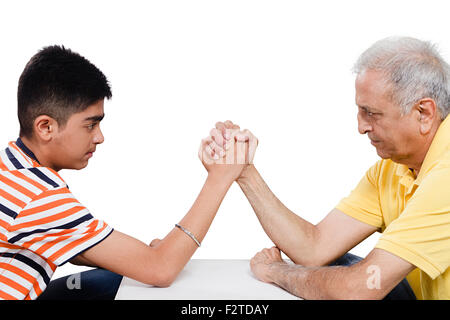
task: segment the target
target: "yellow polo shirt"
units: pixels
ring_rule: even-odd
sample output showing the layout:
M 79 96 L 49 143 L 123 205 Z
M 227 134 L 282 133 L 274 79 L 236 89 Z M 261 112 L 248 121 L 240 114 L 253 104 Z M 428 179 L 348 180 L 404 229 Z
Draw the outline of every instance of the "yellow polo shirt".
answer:
M 368 224 L 377 227 L 382 234 L 375 247 L 385 250 L 418 267 L 406 277 L 418 299 L 450 299 L 450 141 L 450 115 L 441 124 L 427 153 L 418 176 L 414 177 L 413 173 L 407 166 L 384 159 L 379 161 L 368 170 L 355 189 L 345 198 L 340 201 L 336 208 L 350 216 Z

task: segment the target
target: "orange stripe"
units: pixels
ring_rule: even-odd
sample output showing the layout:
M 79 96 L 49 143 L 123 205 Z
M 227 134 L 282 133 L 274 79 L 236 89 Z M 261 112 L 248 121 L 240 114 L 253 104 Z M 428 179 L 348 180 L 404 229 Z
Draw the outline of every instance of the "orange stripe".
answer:
M 0 190 L 0 196 L 1 196 L 9 201 L 22 208 L 24 208 L 26 204 L 26 203 L 17 198 L 12 195 L 1 189 Z
M 33 201 L 34 201 L 45 198 L 49 196 L 60 194 L 68 194 L 70 193 L 69 189 L 65 188 L 61 188 L 57 189 L 54 189 L 48 190 L 40 194 L 33 199 Z
M 67 239 L 69 239 L 74 236 L 72 235 L 65 235 L 67 236 L 62 236 L 54 240 L 48 242 L 40 247 L 36 252 L 37 253 L 41 255 L 47 250 L 57 244 L 66 240 Z
M 8 223 L 0 219 L 0 226 L 9 231 L 9 229 L 11 225 Z
M 15 266 L 11 265 L 7 263 L 0 262 L 0 268 L 2 268 L 8 270 L 25 279 L 31 283 L 34 283 L 36 279 L 32 276 L 26 272 L 19 268 Z
M 42 290 L 39 285 L 37 281 L 33 284 L 33 286 L 34 290 L 37 296 L 39 296 L 42 292 Z M 28 296 L 29 298 L 29 295 Z
M 24 248 L 28 248 L 32 246 L 32 245 L 45 239 L 45 238 L 59 236 L 65 235 L 74 231 L 76 229 L 64 229 L 66 230 L 56 233 L 50 234 L 46 234 L 42 236 L 36 237 L 29 241 L 22 244 L 22 245 Z M 36 253 L 38 253 L 37 250 Z
M 4 171 L 9 171 L 8 169 L 1 159 L 0 157 L 0 169 Z
M 13 288 L 18 291 L 25 295 L 29 294 L 29 290 L 16 282 L 2 275 L 0 275 L 0 282 L 2 282 L 12 288 Z
M 61 181 L 65 182 L 62 178 L 58 173 L 58 172 L 54 170 L 51 168 L 47 167 L 48 170 L 58 177 Z
M 0 298 L 7 300 L 19 300 L 16 297 L 12 296 L 5 292 L 1 290 L 0 291 Z
M 28 157 L 20 148 L 15 145 L 15 143 L 11 142 L 10 141 L 9 146 L 10 146 L 20 153 L 25 160 L 31 165 L 33 165 L 33 160 Z M 31 160 L 32 162 L 29 161 Z
M 88 234 L 84 237 L 75 241 L 74 241 L 67 245 L 62 248 L 49 257 L 49 260 L 54 261 L 75 247 L 83 243 L 96 236 L 104 230 L 107 226 L 105 223 L 104 227 L 93 233 Z
M 49 210 L 67 203 L 78 203 L 77 199 L 71 198 L 66 198 L 62 199 L 56 200 L 55 201 L 39 206 L 29 209 L 24 210 L 20 212 L 19 217 L 23 217 Z
M 20 246 L 7 243 L 0 243 L 0 247 L 2 248 L 13 249 L 24 249 Z
M 29 190 L 13 181 L 7 178 L 2 175 L 0 175 L 0 181 L 4 182 L 4 183 L 20 192 L 29 197 L 32 198 L 36 196 L 36 194 L 35 194 Z
M 39 189 L 46 192 L 47 188 L 20 172 L 21 171 L 13 170 L 15 171 L 10 171 L 11 174 L 15 175 L 15 176 L 24 180 L 33 185 Z
M 76 229 L 68 229 L 61 232 L 55 234 L 51 234 L 45 235 L 41 237 L 36 238 L 37 241 L 34 238 L 31 242 L 38 242 L 47 237 L 56 236 L 62 235 L 59 238 L 52 241 L 50 241 L 38 248 L 35 252 L 36 253 L 40 255 L 44 255 L 42 254 L 51 247 L 71 237 L 73 237 L 73 235 L 68 235 L 62 236 L 66 234 L 76 231 Z M 98 223 L 98 220 L 95 220 L 91 223 L 90 223 L 86 232 L 87 233 L 89 233 L 94 232 L 97 227 Z M 22 246 L 27 247 L 28 242 Z
M 7 242 L 7 237 L 2 233 L 0 233 L 0 240 Z
M 60 213 L 43 218 L 32 221 L 19 224 L 12 226 L 11 225 L 10 231 L 15 231 L 20 229 L 38 225 L 44 224 L 55 221 L 61 219 L 85 209 L 85 207 L 81 206 L 77 206 L 75 207 L 67 210 Z

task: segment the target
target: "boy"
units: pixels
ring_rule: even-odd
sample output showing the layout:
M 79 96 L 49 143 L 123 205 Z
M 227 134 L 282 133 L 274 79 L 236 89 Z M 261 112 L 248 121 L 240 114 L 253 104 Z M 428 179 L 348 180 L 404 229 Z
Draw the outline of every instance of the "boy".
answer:
M 18 93 L 18 114 L 20 125 L 20 137 L 0 153 L 0 299 L 114 299 L 123 275 L 148 284 L 164 287 L 170 285 L 192 256 L 206 234 L 222 200 L 234 180 L 239 176 L 245 164 L 218 165 L 209 157 L 213 154 L 206 152 L 209 141 L 203 141 L 200 157 L 209 174 L 198 197 L 189 211 L 164 239 L 153 241 L 149 246 L 134 238 L 119 232 L 102 221 L 95 219 L 87 209 L 75 199 L 58 173 L 61 169 L 81 169 L 86 167 L 96 148 L 104 139 L 99 125 L 104 116 L 104 99 L 111 99 L 112 93 L 105 75 L 85 58 L 63 47 L 51 46 L 40 50 L 27 64 L 19 80 Z M 65 277 L 49 282 L 55 269 L 67 262 L 83 265 L 100 267 L 81 273 L 80 289 L 68 290 Z M 235 146 L 233 137 L 230 145 Z

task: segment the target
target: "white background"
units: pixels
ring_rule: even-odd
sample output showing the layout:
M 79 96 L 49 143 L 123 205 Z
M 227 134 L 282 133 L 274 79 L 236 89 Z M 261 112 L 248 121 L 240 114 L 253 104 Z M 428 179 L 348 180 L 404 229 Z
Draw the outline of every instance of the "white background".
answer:
M 16 101 L 17 81 L 28 59 L 45 45 L 61 44 L 85 56 L 105 73 L 112 85 L 113 99 L 105 104 L 106 118 L 101 124 L 106 141 L 97 150 L 88 167 L 81 171 L 60 171 L 72 192 L 96 217 L 105 221 L 115 228 L 148 243 L 154 238 L 163 238 L 191 207 L 206 178 L 206 172 L 196 156 L 199 144 L 216 122 L 230 119 L 253 132 L 260 140 L 254 163 L 274 193 L 292 210 L 312 223 L 317 223 L 353 188 L 365 172 L 378 158 L 367 138 L 358 134 L 354 98 L 354 76 L 350 69 L 360 53 L 377 40 L 392 35 L 405 35 L 436 42 L 447 61 L 450 53 L 448 1 L 245 1 L 73 1 L 39 1 L 1 2 L 0 7 L 1 48 L 0 53 L 1 140 L 4 144 L 17 138 Z M 273 246 L 236 183 L 229 191 L 200 249 L 195 253 L 194 258 L 225 258 L 248 259 L 264 247 Z M 371 250 L 380 235 L 374 235 L 351 251 L 364 257 Z M 67 264 L 56 271 L 55 278 L 85 269 Z

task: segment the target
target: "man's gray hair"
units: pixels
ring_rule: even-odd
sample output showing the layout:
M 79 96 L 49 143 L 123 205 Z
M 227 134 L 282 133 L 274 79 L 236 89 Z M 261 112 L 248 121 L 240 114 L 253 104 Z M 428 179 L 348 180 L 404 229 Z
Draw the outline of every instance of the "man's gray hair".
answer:
M 442 120 L 450 113 L 450 67 L 441 56 L 435 44 L 408 37 L 390 37 L 378 41 L 363 53 L 359 58 L 353 68 L 354 73 L 360 74 L 369 69 L 377 70 L 383 72 L 390 90 L 389 94 L 392 101 L 401 107 L 403 114 L 407 114 L 411 109 L 413 105 L 423 98 L 431 98 L 435 101 Z

